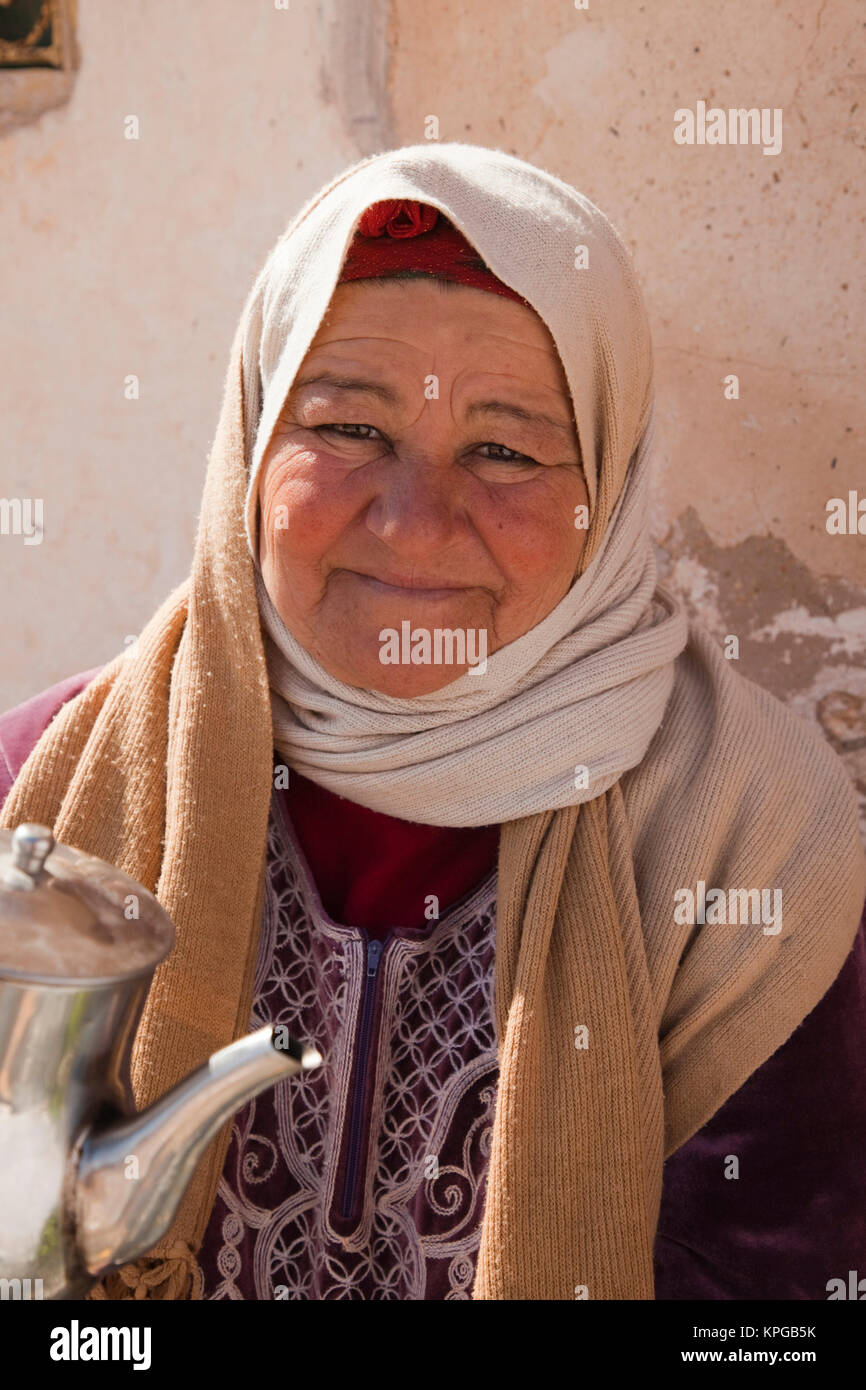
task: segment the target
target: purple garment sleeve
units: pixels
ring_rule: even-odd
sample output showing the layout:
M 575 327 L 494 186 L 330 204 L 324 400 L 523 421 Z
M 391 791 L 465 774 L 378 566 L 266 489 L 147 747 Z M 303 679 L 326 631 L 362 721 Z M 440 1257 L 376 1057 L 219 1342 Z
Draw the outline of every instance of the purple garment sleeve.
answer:
M 826 1299 L 829 1279 L 847 1279 L 849 1269 L 866 1278 L 866 913 L 849 957 L 828 992 L 790 1037 L 665 1165 L 661 1207 L 655 1252 L 657 1300 Z M 101 667 L 63 680 L 0 717 L 0 804 L 34 744 L 63 704 L 85 687 Z
M 791 1036 L 665 1165 L 661 1211 L 655 1251 L 657 1299 L 826 1299 L 829 1279 L 848 1279 L 849 1269 L 866 1276 L 866 912 L 850 954 L 831 988 Z M 731 1158 L 738 1159 L 738 1176 L 725 1176 L 735 1170 Z
M 65 703 L 79 693 L 103 668 L 98 666 L 58 682 L 0 716 L 0 805 L 4 803 L 13 783 L 31 750 L 45 729 Z

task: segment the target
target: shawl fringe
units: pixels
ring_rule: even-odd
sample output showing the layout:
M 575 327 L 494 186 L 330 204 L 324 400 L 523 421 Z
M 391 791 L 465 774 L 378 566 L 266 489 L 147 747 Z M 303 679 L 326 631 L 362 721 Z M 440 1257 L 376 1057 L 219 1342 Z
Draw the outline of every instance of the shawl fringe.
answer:
M 203 1274 L 192 1246 L 187 1241 L 178 1240 L 172 1243 L 164 1257 L 148 1257 L 132 1262 L 112 1271 L 91 1289 L 87 1297 L 99 1301 L 151 1300 L 168 1301 L 202 1300 L 203 1296 Z

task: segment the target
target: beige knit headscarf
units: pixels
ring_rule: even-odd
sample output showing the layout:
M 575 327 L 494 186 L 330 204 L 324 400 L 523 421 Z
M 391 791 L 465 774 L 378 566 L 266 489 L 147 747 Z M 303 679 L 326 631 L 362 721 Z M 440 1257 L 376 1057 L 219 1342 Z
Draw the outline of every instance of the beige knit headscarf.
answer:
M 592 800 L 642 760 L 671 693 L 675 659 L 687 642 L 687 624 L 681 604 L 658 587 L 647 518 L 654 449 L 651 346 L 648 325 L 630 261 L 609 221 L 582 196 L 519 160 L 465 145 L 406 148 L 359 165 L 329 190 L 275 248 L 257 280 L 244 333 L 247 447 L 250 466 L 245 518 L 250 549 L 258 570 L 257 489 L 269 436 L 329 302 L 360 214 L 376 200 L 414 196 L 446 212 L 501 280 L 518 289 L 549 324 L 570 386 L 593 519 L 574 584 L 537 626 L 489 657 L 482 677 L 468 673 L 431 694 L 400 698 L 349 685 L 331 675 L 284 626 L 258 571 L 257 588 L 270 679 L 275 743 L 289 766 L 339 794 L 386 814 L 438 825 L 484 825 Z M 610 391 L 621 380 L 629 389 Z
M 831 985 L 854 939 L 866 887 L 854 797 L 840 762 L 813 731 L 769 695 L 741 679 L 706 634 L 695 628 L 681 654 L 657 661 L 653 643 L 676 630 L 676 605 L 645 593 L 637 578 L 631 629 L 602 622 L 561 673 L 581 696 L 673 667 L 669 697 L 634 764 L 634 707 L 607 703 L 573 762 L 593 765 L 595 737 L 622 753 L 624 773 L 580 805 L 559 802 L 502 823 L 498 882 L 495 998 L 500 1074 L 474 1298 L 650 1298 L 663 1159 L 688 1139 L 790 1034 Z M 209 462 L 191 575 L 149 621 L 132 655 L 120 654 L 49 726 L 23 767 L 0 817 L 6 827 L 26 819 L 52 823 L 58 839 L 114 862 L 157 894 L 177 925 L 177 946 L 155 976 L 133 1052 L 135 1101 L 145 1105 L 248 1026 L 261 915 L 266 828 L 272 787 L 272 704 L 247 526 L 248 456 L 267 437 L 294 372 L 322 317 L 355 223 L 370 201 L 408 197 L 441 207 L 477 247 L 492 270 L 531 302 L 553 334 L 571 389 L 592 508 L 585 567 L 598 555 L 651 415 L 648 344 L 640 296 L 623 246 L 599 211 L 560 180 L 500 152 L 455 144 L 402 149 L 364 161 L 312 199 L 282 238 L 247 303 L 232 349 L 220 421 Z M 231 1132 L 227 1124 L 200 1164 L 172 1229 L 149 1255 L 103 1281 L 100 1296 L 175 1298 L 202 1294 L 195 1254 L 206 1227 Z M 692 924 L 678 922 L 675 895 L 700 883 L 727 893 L 781 889 L 785 918 L 780 932 L 750 921 Z M 636 632 L 638 641 L 622 670 L 615 653 Z M 258 363 L 243 355 L 249 332 L 262 344 Z M 575 269 L 575 248 L 589 249 L 588 268 Z

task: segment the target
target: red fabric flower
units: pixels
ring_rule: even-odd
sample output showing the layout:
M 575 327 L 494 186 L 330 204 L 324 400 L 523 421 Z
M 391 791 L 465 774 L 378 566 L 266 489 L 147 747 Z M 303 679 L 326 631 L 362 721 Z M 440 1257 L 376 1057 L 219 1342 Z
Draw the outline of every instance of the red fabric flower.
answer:
M 398 274 L 407 271 L 436 276 L 493 292 L 526 304 L 522 296 L 499 280 L 487 267 L 476 250 L 452 222 L 436 208 L 415 200 L 392 199 L 378 201 L 365 210 L 358 222 L 356 234 L 347 251 L 340 277 L 340 282 Z
M 413 237 L 431 230 L 437 222 L 438 210 L 428 205 L 416 201 L 391 199 L 375 203 L 363 213 L 357 228 L 358 233 L 367 237 L 380 237 L 384 234 L 396 238 Z

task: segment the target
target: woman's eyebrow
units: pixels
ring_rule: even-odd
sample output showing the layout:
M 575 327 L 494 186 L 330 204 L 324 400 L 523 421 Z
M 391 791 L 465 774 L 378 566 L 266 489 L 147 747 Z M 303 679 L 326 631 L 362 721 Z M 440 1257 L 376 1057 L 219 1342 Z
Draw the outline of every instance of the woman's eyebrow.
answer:
M 344 376 L 330 371 L 325 370 L 297 380 L 292 387 L 292 394 L 304 388 L 319 384 L 327 384 L 337 390 L 363 392 L 374 395 L 390 404 L 398 404 L 401 398 L 394 389 L 382 383 L 365 378 Z
M 574 424 L 539 411 L 532 411 L 512 403 L 495 400 L 485 400 L 472 403 L 466 410 L 467 417 L 479 414 L 503 414 L 524 422 L 549 425 L 573 438 L 574 432 Z
M 291 394 L 318 384 L 326 384 L 337 390 L 371 394 L 390 404 L 400 404 L 402 398 L 393 388 L 383 383 L 366 378 L 345 376 L 331 371 L 324 370 L 313 375 L 301 378 L 294 383 Z M 574 436 L 574 424 L 540 411 L 533 411 L 512 403 L 491 399 L 471 403 L 466 410 L 466 417 L 482 414 L 502 414 L 526 423 L 547 425 L 567 435 L 571 440 Z

